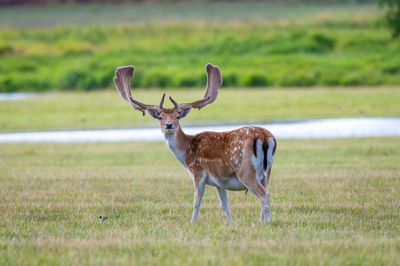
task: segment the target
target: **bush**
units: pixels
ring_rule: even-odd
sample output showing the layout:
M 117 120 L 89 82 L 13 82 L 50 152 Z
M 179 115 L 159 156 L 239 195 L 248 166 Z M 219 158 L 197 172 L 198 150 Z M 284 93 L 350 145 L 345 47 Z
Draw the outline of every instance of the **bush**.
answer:
M 244 74 L 242 79 L 240 85 L 244 86 L 255 87 L 266 86 L 270 85 L 267 79 L 265 74 L 258 72 L 249 72 Z
M 6 43 L 0 41 L 0 56 L 1 56 L 12 53 L 14 49 L 13 48 L 10 44 Z
M 50 29 L 24 30 L 26 29 L 0 30 L 0 44 L 3 49 L 3 55 L 0 61 L 0 90 L 5 91 L 64 89 L 75 89 L 90 90 L 113 86 L 114 72 L 117 66 L 134 65 L 136 69 L 132 83 L 132 87 L 203 87 L 206 82 L 204 66 L 208 61 L 221 67 L 224 86 L 237 87 L 286 86 L 400 84 L 400 56 L 398 43 L 389 41 L 386 30 L 380 27 L 356 29 L 342 21 L 339 26 L 299 25 L 280 26 L 275 28 L 265 24 L 244 24 L 239 26 L 230 24 L 184 25 L 168 24 L 98 27 L 61 27 Z
M 90 89 L 90 87 L 86 87 L 87 84 L 85 80 L 88 75 L 87 74 L 84 70 L 78 69 L 73 69 L 68 71 L 63 75 L 63 76 L 60 81 L 59 87 L 63 89 L 74 89 L 83 88 Z
M 390 63 L 382 66 L 382 69 L 383 73 L 390 74 L 395 74 L 400 73 L 400 62 L 395 62 L 397 63 Z
M 172 78 L 171 80 L 171 75 L 161 70 L 150 70 L 145 73 L 140 83 L 140 86 L 145 87 L 158 87 L 162 88 L 169 87 L 173 84 L 171 84 Z M 134 78 L 137 79 L 137 77 Z M 139 80 L 135 81 L 138 82 L 138 81 Z
M 388 25 L 392 32 L 393 39 L 394 38 L 396 38 L 400 36 L 400 0 L 380 0 L 379 2 L 381 6 L 387 7 L 386 18 L 387 25 Z
M 298 70 L 288 73 L 284 76 L 283 77 L 280 83 L 280 85 L 285 86 L 314 86 L 318 84 L 319 74 L 320 76 L 319 72 L 309 71 L 301 69 L 298 69 Z
M 229 87 L 235 87 L 239 85 L 238 78 L 238 74 L 236 72 L 228 71 L 224 71 L 223 74 L 223 85 Z
M 320 33 L 316 33 L 311 36 L 313 42 L 315 43 L 317 52 L 318 51 L 330 51 L 334 49 L 336 41 L 334 41 L 336 40 L 325 35 Z
M 197 74 L 197 76 L 195 71 L 194 70 L 193 73 L 187 72 L 177 72 L 179 73 L 175 74 L 174 81 L 174 87 L 188 87 L 201 86 L 202 84 L 202 76 Z

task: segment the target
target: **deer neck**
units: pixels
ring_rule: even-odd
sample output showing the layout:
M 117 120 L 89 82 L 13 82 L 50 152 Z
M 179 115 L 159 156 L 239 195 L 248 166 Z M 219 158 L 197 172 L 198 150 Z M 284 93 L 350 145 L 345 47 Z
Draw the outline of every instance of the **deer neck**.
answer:
M 183 131 L 180 126 L 179 127 L 176 133 L 172 135 L 165 135 L 166 142 L 171 151 L 179 162 L 184 166 L 185 166 L 185 157 L 187 148 L 192 140 L 192 136 L 186 135 Z

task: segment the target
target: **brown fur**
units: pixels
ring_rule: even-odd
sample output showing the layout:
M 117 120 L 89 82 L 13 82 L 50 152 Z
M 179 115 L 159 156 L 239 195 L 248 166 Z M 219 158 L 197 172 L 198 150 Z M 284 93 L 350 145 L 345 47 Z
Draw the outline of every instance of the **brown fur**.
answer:
M 189 144 L 186 150 L 186 154 L 185 163 L 192 172 L 196 172 L 202 170 L 206 171 L 215 178 L 230 177 L 238 173 L 246 161 L 245 156 L 253 156 L 255 153 L 244 153 L 244 151 L 252 150 L 254 139 L 260 139 L 263 143 L 267 143 L 269 138 L 274 137 L 270 132 L 263 128 L 255 127 L 244 127 L 233 131 L 219 133 L 215 132 L 203 132 L 194 136 L 189 140 Z M 177 142 L 186 141 L 181 139 Z

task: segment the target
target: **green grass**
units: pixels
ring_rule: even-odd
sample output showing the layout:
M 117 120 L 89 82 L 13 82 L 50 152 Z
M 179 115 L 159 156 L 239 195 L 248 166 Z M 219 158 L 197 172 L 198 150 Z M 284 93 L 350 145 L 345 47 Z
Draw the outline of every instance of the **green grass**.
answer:
M 95 16 L 108 7 L 103 5 L 86 21 L 85 11 L 75 13 L 76 6 L 60 8 L 67 14 L 73 14 L 72 21 L 83 21 L 81 25 L 68 26 L 62 23 L 55 27 L 33 29 L 14 27 L 12 21 L 20 19 L 12 13 L 19 8 L 4 9 L 5 24 L 11 27 L 0 29 L 0 91 L 44 91 L 57 89 L 72 90 L 90 90 L 112 86 L 112 76 L 117 66 L 134 64 L 137 68 L 135 82 L 136 87 L 170 88 L 193 87 L 199 86 L 205 79 L 204 66 L 208 61 L 221 67 L 225 85 L 232 87 L 301 86 L 334 86 L 387 85 L 400 84 L 400 41 L 391 39 L 389 30 L 385 28 L 377 10 L 370 5 L 352 6 L 340 4 L 323 5 L 299 6 L 299 11 L 290 4 L 275 5 L 262 3 L 253 3 L 244 8 L 242 4 L 232 4 L 231 18 L 216 15 L 217 21 L 199 15 L 200 19 L 190 12 L 185 12 L 187 21 L 162 19 L 155 13 L 154 17 L 143 11 L 143 15 L 161 20 L 148 22 L 141 15 L 135 23 L 124 22 L 124 16 L 108 25 L 96 24 Z M 26 19 L 36 21 L 32 16 L 43 13 L 43 18 L 53 22 L 53 7 L 37 7 Z M 264 17 L 244 18 L 254 10 L 261 14 L 263 10 L 269 10 Z M 162 8 L 156 5 L 140 5 L 136 12 L 141 12 L 142 8 Z M 61 20 L 69 15 L 61 14 Z M 127 8 L 127 13 L 134 9 Z M 268 13 L 277 15 L 269 17 Z M 111 10 L 103 12 L 119 12 Z
M 302 140 L 280 140 L 270 185 L 272 216 L 272 224 L 266 225 L 259 223 L 259 204 L 255 196 L 241 192 L 230 192 L 228 196 L 234 223 L 226 221 L 213 188 L 207 187 L 197 224 L 193 226 L 189 223 L 192 207 L 192 183 L 186 172 L 171 155 L 164 143 L 52 144 L 0 144 L 0 265 L 23 264 L 136 264 L 143 265 L 166 264 L 255 264 L 290 265 L 297 264 L 316 265 L 400 265 L 400 251 L 400 190 L 400 138 L 367 138 L 363 139 Z M 97 221 L 99 215 L 106 215 L 110 218 L 100 225 Z
M 276 120 L 283 120 L 330 117 L 347 117 L 400 116 L 400 87 L 382 87 L 380 88 L 363 88 L 349 89 L 339 88 L 333 89 L 323 88 L 286 90 L 280 89 L 234 89 L 222 88 L 216 102 L 201 110 L 192 110 L 188 117 L 182 120 L 183 126 L 194 125 L 240 123 L 270 122 Z M 133 110 L 126 101 L 121 98 L 115 89 L 104 91 L 90 92 L 56 93 L 45 94 L 37 98 L 26 100 L 0 102 L 0 131 L 50 130 L 55 129 L 71 129 L 143 127 L 144 126 L 157 127 L 159 123 L 148 115 L 143 117 L 140 112 Z M 204 87 L 191 90 L 166 90 L 167 94 L 172 96 L 179 102 L 188 102 L 202 97 L 204 93 Z M 137 99 L 150 104 L 159 104 L 162 92 L 157 90 L 140 90 L 134 89 L 133 94 Z M 173 107 L 168 99 L 164 106 Z

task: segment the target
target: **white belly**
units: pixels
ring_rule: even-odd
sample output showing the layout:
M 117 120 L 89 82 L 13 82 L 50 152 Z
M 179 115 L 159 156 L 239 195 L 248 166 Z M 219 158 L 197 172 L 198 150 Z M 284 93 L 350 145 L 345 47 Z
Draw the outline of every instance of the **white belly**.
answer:
M 227 178 L 215 178 L 209 175 L 208 175 L 206 184 L 209 185 L 221 188 L 228 190 L 245 190 L 246 188 L 236 176 L 231 177 Z

